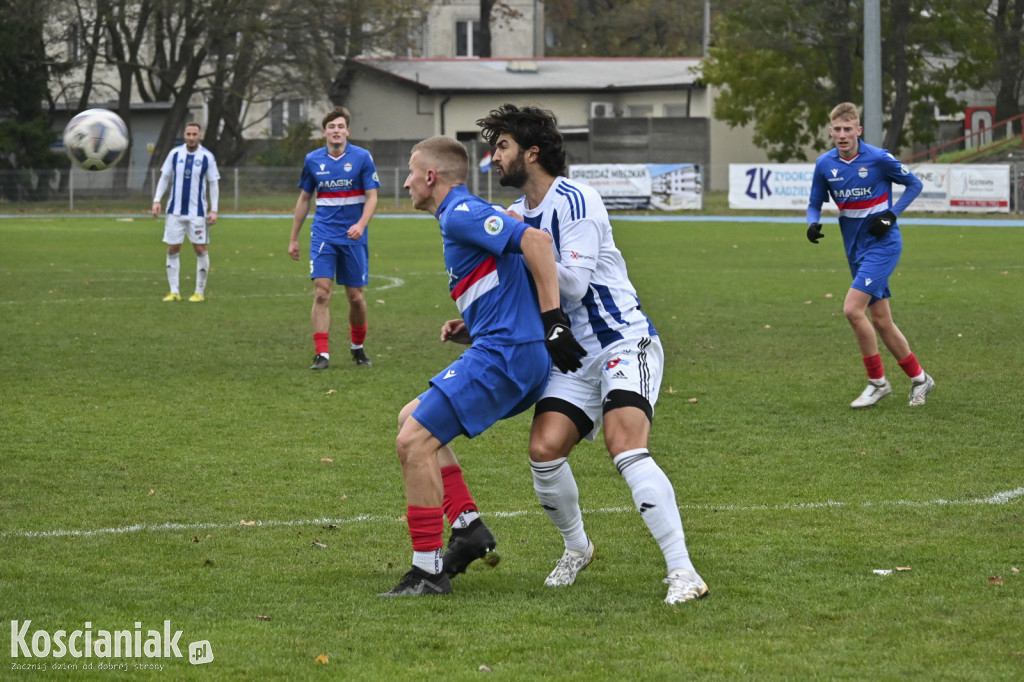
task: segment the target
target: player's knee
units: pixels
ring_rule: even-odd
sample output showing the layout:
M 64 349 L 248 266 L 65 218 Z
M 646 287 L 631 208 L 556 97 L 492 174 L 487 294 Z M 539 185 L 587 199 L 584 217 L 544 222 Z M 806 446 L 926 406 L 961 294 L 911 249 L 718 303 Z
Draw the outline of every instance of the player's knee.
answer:
M 529 456 L 531 461 L 536 462 L 544 462 L 551 461 L 560 457 L 566 456 L 571 449 L 572 445 L 567 448 L 561 443 L 553 439 L 544 437 L 546 434 L 540 433 L 531 438 L 529 445 Z

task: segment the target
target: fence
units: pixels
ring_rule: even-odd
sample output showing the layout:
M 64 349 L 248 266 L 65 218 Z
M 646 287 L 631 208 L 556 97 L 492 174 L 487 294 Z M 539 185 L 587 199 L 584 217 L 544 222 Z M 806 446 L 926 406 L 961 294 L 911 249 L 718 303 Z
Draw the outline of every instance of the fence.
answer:
M 65 204 L 70 212 L 75 212 L 77 203 L 86 201 L 117 202 L 121 211 L 126 205 L 138 205 L 140 212 L 149 210 L 159 175 L 157 170 L 149 171 L 144 186 L 127 187 L 127 171 L 117 168 L 100 172 L 85 171 L 76 167 L 44 170 L 0 170 L 0 211 L 5 203 L 54 202 Z M 299 167 L 233 167 L 221 169 L 220 194 L 220 212 L 265 212 L 292 213 L 298 194 Z M 407 202 L 407 192 L 402 188 L 409 169 L 402 167 L 377 168 L 381 184 L 379 206 L 398 208 L 403 200 Z M 469 191 L 499 203 L 508 204 L 521 194 L 520 190 L 501 187 L 492 171 L 487 173 L 471 172 Z M 1010 163 L 1010 212 L 1024 213 L 1024 162 Z
M 150 169 L 142 186 L 129 186 L 127 169 L 116 168 L 98 172 L 73 167 L 41 170 L 0 170 L 0 205 L 5 202 L 65 202 L 69 211 L 74 212 L 77 204 L 87 200 L 109 200 L 124 203 L 137 202 L 143 211 L 150 207 L 159 176 L 159 169 Z M 292 212 L 298 194 L 298 185 L 301 169 L 296 167 L 252 167 L 221 168 L 219 208 L 221 212 L 240 212 L 270 210 Z M 397 208 L 408 195 L 403 186 L 409 170 L 403 167 L 377 168 L 381 186 L 379 193 L 381 207 L 391 205 Z M 495 174 L 476 172 L 469 179 L 470 190 L 478 195 L 507 203 L 522 193 L 518 190 L 499 187 Z

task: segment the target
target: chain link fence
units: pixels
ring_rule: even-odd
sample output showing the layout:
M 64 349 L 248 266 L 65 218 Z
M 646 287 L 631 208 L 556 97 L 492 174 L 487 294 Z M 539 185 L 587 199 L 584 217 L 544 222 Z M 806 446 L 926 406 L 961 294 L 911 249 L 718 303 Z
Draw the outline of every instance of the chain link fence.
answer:
M 5 204 L 63 203 L 69 212 L 76 211 L 76 202 L 115 201 L 121 206 L 136 205 L 145 212 L 150 208 L 160 170 L 149 170 L 141 186 L 129 187 L 127 170 L 116 167 L 107 171 L 86 171 L 75 167 L 40 170 L 0 170 L 0 211 Z M 301 170 L 295 167 L 251 167 L 221 168 L 219 209 L 221 213 L 238 212 L 292 212 L 298 195 L 297 185 Z M 381 184 L 378 206 L 399 208 L 409 197 L 403 187 L 408 171 L 407 167 L 378 167 Z M 507 205 L 521 194 L 520 190 L 501 187 L 492 171 L 486 173 L 472 172 L 468 183 L 470 191 L 491 201 Z M 1010 213 L 1024 213 L 1024 162 L 1010 163 Z
M 85 201 L 109 200 L 124 204 L 137 203 L 145 211 L 150 207 L 159 176 L 159 169 L 151 169 L 144 176 L 144 182 L 130 182 L 127 170 L 116 167 L 105 171 L 86 171 L 77 167 L 40 170 L 0 170 L 0 208 L 6 203 L 64 202 L 71 213 Z M 274 210 L 291 212 L 297 198 L 301 169 L 297 167 L 273 167 L 251 166 L 221 168 L 219 210 L 223 213 Z M 408 202 L 408 195 L 403 186 L 408 173 L 406 167 L 377 167 L 380 183 L 379 206 L 398 208 L 403 200 Z M 492 172 L 471 174 L 468 185 L 475 194 L 507 203 L 519 196 L 520 190 L 501 188 Z

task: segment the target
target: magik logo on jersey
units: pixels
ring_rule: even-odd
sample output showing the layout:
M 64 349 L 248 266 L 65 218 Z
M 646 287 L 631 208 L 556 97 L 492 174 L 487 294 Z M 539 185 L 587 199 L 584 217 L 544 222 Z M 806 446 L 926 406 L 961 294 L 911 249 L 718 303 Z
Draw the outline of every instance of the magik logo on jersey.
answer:
M 338 180 L 321 181 L 318 185 L 318 191 L 322 192 L 326 191 L 350 189 L 353 185 L 353 179 L 336 179 Z
M 866 188 L 860 187 L 845 189 L 839 189 L 834 191 L 835 199 L 840 200 L 852 199 L 870 197 L 873 193 L 873 188 L 869 187 Z

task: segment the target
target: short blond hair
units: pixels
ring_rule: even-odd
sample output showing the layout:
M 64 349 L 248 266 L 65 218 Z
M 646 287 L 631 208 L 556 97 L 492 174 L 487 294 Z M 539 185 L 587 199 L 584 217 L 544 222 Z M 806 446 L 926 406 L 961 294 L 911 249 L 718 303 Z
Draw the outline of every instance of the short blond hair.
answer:
M 837 119 L 846 121 L 851 120 L 859 123 L 860 119 L 858 109 L 856 105 L 850 102 L 843 102 L 834 107 L 831 111 L 829 117 L 830 122 Z
M 439 177 L 452 184 L 465 184 L 468 174 L 468 152 L 462 143 L 451 137 L 441 135 L 425 139 L 413 146 L 411 153 L 419 152 L 422 161 L 427 167 L 435 170 Z

